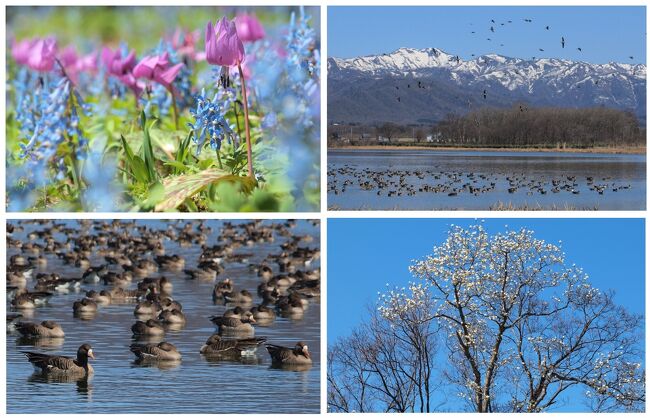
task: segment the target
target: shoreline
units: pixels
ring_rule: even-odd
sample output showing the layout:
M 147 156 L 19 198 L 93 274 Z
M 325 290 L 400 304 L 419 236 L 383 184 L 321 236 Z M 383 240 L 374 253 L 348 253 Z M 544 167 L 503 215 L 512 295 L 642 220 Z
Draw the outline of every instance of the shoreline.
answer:
M 361 145 L 357 146 L 347 145 L 342 146 L 328 146 L 326 151 L 347 150 L 423 150 L 456 151 L 502 152 L 548 152 L 571 153 L 600 154 L 627 154 L 646 155 L 646 147 L 613 148 L 609 147 L 581 148 L 538 148 L 534 147 L 528 148 L 515 148 L 505 147 L 501 148 L 481 147 L 436 146 L 410 145 Z

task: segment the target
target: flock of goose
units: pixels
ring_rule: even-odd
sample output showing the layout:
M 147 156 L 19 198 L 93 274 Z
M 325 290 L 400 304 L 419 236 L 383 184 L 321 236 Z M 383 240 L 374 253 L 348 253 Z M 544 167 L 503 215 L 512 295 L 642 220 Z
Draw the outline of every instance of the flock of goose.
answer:
M 35 221 L 11 222 L 7 224 L 7 251 L 12 254 L 7 261 L 7 295 L 10 301 L 7 317 L 8 332 L 20 335 L 30 341 L 65 338 L 64 328 L 55 321 L 30 322 L 25 319 L 58 295 L 73 292 L 84 292 L 85 296 L 70 305 L 70 315 L 86 320 L 95 320 L 98 311 L 112 304 L 133 304 L 135 320 L 131 327 L 133 343 L 129 346 L 138 363 L 181 361 L 182 355 L 174 344 L 164 339 L 167 330 L 182 329 L 186 322 L 186 314 L 180 301 L 173 297 L 174 280 L 167 277 L 166 272 L 185 276 L 185 280 L 215 281 L 212 293 L 213 302 L 228 308 L 220 315 L 205 318 L 217 327 L 201 347 L 195 347 L 203 356 L 235 361 L 254 354 L 260 346 L 265 346 L 274 367 L 311 366 L 312 360 L 308 345 L 300 340 L 292 348 L 268 343 L 267 338 L 255 335 L 255 324 L 272 325 L 277 316 L 300 318 L 308 307 L 311 299 L 320 297 L 320 268 L 315 265 L 320 256 L 319 246 L 312 235 L 294 233 L 295 221 L 276 223 L 253 221 L 242 223 L 224 223 L 218 232 L 202 221 L 180 222 L 160 229 L 138 221 L 79 221 L 79 228 L 54 221 Z M 96 359 L 91 343 L 84 343 L 78 348 L 75 358 L 30 351 L 22 351 L 39 373 L 88 376 L 94 372 L 89 360 Z M 220 279 L 229 263 L 247 264 L 251 275 L 258 275 L 259 283 L 257 289 L 244 289 L 237 285 L 237 278 L 227 277 Z M 268 253 L 261 263 L 249 264 L 250 254 L 243 251 L 263 243 L 273 243 L 277 237 L 284 237 L 277 253 Z M 166 253 L 165 244 L 172 241 L 180 247 L 201 246 L 198 263 L 190 268 L 182 255 Z M 63 277 L 47 268 L 49 260 L 55 257 L 78 271 L 78 277 Z M 24 230 L 24 222 L 36 224 L 24 241 L 12 238 L 15 233 Z M 208 245 L 207 241 L 213 233 L 218 233 L 217 245 Z M 254 291 L 262 302 L 254 307 Z M 101 264 L 93 265 L 90 260 L 103 260 Z M 93 285 L 93 289 L 85 291 L 84 285 Z M 317 226 L 318 221 L 308 221 Z
M 531 177 L 525 173 L 495 173 L 491 174 L 455 171 L 415 170 L 394 169 L 372 170 L 368 168 L 360 169 L 346 164 L 338 168 L 330 167 L 328 171 L 328 193 L 338 195 L 346 192 L 349 186 L 356 186 L 365 191 L 375 191 L 378 196 L 396 197 L 401 196 L 414 196 L 418 193 L 444 194 L 448 196 L 456 196 L 462 193 L 478 196 L 485 193 L 499 191 L 498 182 L 505 178 L 507 182 L 507 192 L 511 194 L 523 191 L 530 196 L 535 194 L 544 195 L 548 193 L 562 193 L 579 194 L 585 185 L 588 190 L 603 195 L 606 191 L 613 192 L 630 189 L 632 185 L 616 182 L 610 177 L 585 176 L 584 179 L 574 175 L 540 176 Z M 432 184 L 422 182 L 427 179 L 434 180 Z

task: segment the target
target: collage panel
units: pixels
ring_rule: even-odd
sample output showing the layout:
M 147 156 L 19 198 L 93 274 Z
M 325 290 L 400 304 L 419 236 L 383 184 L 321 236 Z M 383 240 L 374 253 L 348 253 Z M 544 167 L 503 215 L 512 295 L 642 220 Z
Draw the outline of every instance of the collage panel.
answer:
M 283 6 L 259 7 L 245 5 L 224 7 L 148 6 L 107 6 L 7 7 L 6 128 L 6 210 L 10 212 L 140 212 L 317 212 L 320 208 L 320 7 Z
M 250 413 L 257 410 L 269 413 L 320 413 L 321 333 L 320 220 L 122 220 L 101 219 L 97 220 L 7 220 L 7 259 L 6 404 L 8 413 L 58 413 Z
M 470 219 L 418 218 L 339 218 L 328 220 L 327 410 L 332 413 L 369 412 L 443 412 L 452 413 L 503 412 L 645 412 L 645 292 L 646 254 L 645 219 L 507 218 Z
M 482 6 L 362 7 L 330 6 L 328 10 L 327 188 L 328 210 L 646 210 L 646 6 Z

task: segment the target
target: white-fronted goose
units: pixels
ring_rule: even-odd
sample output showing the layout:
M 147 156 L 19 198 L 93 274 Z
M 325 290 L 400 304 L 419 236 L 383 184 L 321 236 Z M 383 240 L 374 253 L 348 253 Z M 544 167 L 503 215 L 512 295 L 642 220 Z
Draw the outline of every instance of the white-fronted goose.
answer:
M 24 336 L 29 337 L 39 337 L 62 338 L 66 335 L 65 334 L 61 326 L 54 321 L 47 320 L 42 322 L 40 324 L 29 322 L 19 322 L 15 324 L 15 327 L 18 332 Z
M 223 299 L 225 295 L 234 292 L 234 287 L 232 279 L 228 278 L 224 280 L 219 282 L 215 286 L 213 290 L 213 299 L 214 301 L 218 300 Z
M 177 309 L 170 310 L 163 310 L 160 314 L 158 319 L 164 323 L 173 324 L 184 324 L 186 321 L 185 314 L 184 316 L 183 312 Z
M 139 360 L 152 360 L 175 361 L 181 360 L 181 355 L 173 344 L 166 342 L 162 342 L 157 344 L 132 344 L 130 347 L 130 351 L 134 353 Z
M 162 310 L 162 308 L 158 302 L 154 301 L 145 300 L 137 304 L 134 310 L 134 315 L 158 315 Z
M 106 290 L 102 290 L 99 292 L 93 290 L 86 292 L 86 297 L 93 300 L 97 303 L 103 305 L 111 305 L 112 297 L 110 292 Z
M 255 320 L 250 312 L 245 312 L 242 316 L 242 318 L 217 316 L 214 316 L 209 319 L 218 327 L 220 335 L 246 335 L 251 337 L 254 336 L 254 327 L 250 324 L 255 323 Z
M 269 344 L 265 345 L 271 357 L 273 363 L 279 365 L 308 365 L 313 363 L 307 345 L 303 342 L 298 342 L 293 349 L 291 348 Z
M 97 304 L 94 300 L 84 297 L 84 298 L 73 303 L 73 313 L 93 313 L 97 312 L 98 308 Z
M 227 340 L 223 340 L 219 334 L 213 334 L 200 349 L 200 353 L 206 355 L 214 355 L 233 356 L 238 357 L 244 355 L 253 355 L 258 347 L 260 345 L 266 341 L 266 337 Z
M 42 373 L 47 374 L 64 374 L 89 375 L 93 373 L 93 369 L 88 360 L 90 358 L 95 359 L 92 347 L 88 344 L 83 344 L 78 349 L 76 359 L 63 356 L 56 356 L 32 352 L 23 352 L 26 356 L 31 364 Z
M 227 302 L 232 303 L 236 303 L 249 304 L 253 302 L 253 296 L 249 291 L 245 289 L 237 292 L 228 293 L 224 294 L 224 298 Z
M 251 311 L 255 320 L 260 321 L 270 321 L 275 319 L 276 315 L 274 310 L 263 304 L 256 307 L 254 307 Z
M 131 328 L 134 335 L 157 336 L 164 335 L 165 331 L 159 320 L 150 319 L 145 322 L 141 321 L 137 321 Z

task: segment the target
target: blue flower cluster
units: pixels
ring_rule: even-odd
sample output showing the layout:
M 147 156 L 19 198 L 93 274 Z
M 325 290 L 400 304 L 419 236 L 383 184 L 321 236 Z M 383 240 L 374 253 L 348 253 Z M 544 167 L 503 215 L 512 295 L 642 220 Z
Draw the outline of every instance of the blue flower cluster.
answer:
M 30 189 L 44 186 L 57 179 L 61 179 L 67 174 L 63 158 L 58 152 L 60 146 L 65 145 L 70 146 L 69 150 L 75 152 L 74 157 L 78 160 L 84 160 L 88 142 L 80 128 L 79 112 L 86 114 L 88 108 L 71 84 L 69 78 L 52 73 L 48 74 L 27 73 L 18 78 L 14 84 L 18 106 L 16 117 L 23 140 L 19 145 L 21 149 L 19 156 L 22 162 L 7 178 L 7 189 L 15 204 L 29 204 Z M 17 192 L 13 197 L 12 192 Z
M 263 116 L 261 123 L 263 135 L 277 138 L 280 147 L 274 155 L 285 155 L 289 162 L 287 175 L 299 186 L 294 188 L 298 207 L 309 205 L 301 201 L 301 191 L 305 188 L 317 188 L 319 169 L 318 149 L 320 142 L 320 61 L 317 32 L 310 26 L 311 18 L 301 6 L 298 16 L 292 13 L 282 48 L 272 45 L 268 41 L 255 43 L 246 53 L 252 57 L 250 66 L 252 74 L 250 82 L 258 108 Z
M 194 119 L 194 123 L 187 123 L 193 132 L 193 139 L 197 146 L 197 156 L 201 151 L 208 139 L 212 149 L 219 150 L 224 139 L 231 141 L 235 138 L 235 134 L 228 122 L 225 115 L 231 105 L 233 98 L 226 90 L 219 89 L 212 100 L 206 97 L 204 88 L 200 94 L 195 96 L 196 104 L 194 108 L 190 108 L 190 112 Z
M 24 123 L 20 124 L 29 130 L 29 141 L 19 144 L 22 150 L 21 157 L 39 160 L 47 162 L 55 155 L 59 146 L 63 143 L 70 143 L 76 150 L 76 158 L 84 159 L 87 141 L 79 127 L 79 110 L 85 114 L 87 107 L 77 92 L 72 88 L 69 80 L 65 77 L 61 77 L 56 81 L 48 82 L 48 77 L 45 75 L 40 78 L 41 85 L 31 98 L 26 98 L 30 106 L 23 106 L 21 112 L 25 112 L 16 118 Z

